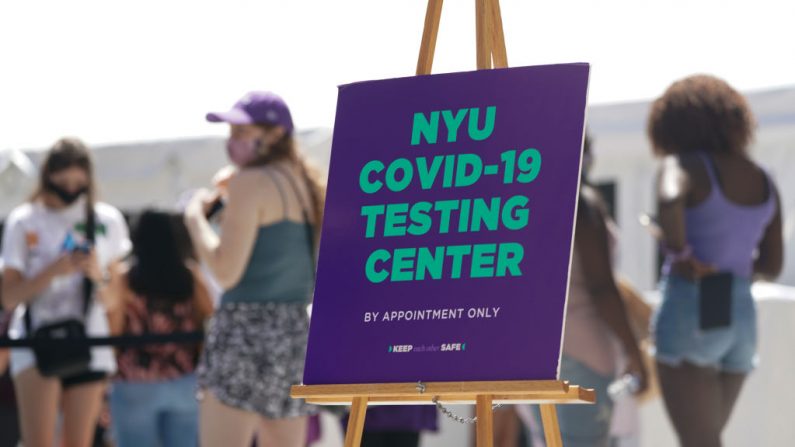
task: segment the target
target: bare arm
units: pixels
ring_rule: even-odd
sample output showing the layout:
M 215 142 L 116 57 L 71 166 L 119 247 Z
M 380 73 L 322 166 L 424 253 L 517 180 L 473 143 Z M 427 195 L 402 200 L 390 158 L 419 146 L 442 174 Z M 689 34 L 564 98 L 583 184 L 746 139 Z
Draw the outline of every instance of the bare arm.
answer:
M 259 222 L 259 208 L 258 193 L 262 188 L 262 182 L 258 181 L 257 172 L 241 172 L 230 179 L 228 187 L 228 196 L 221 225 L 221 233 L 220 237 L 213 231 L 204 215 L 204 210 L 212 195 L 207 191 L 200 191 L 187 207 L 185 215 L 186 224 L 198 256 L 208 267 L 224 290 L 231 288 L 240 280 L 252 251 Z
M 640 349 L 630 326 L 626 310 L 613 274 L 607 227 L 604 216 L 597 206 L 591 200 L 591 205 L 581 206 L 577 213 L 577 228 L 574 238 L 575 247 L 580 257 L 580 263 L 585 279 L 586 286 L 600 317 L 620 341 L 630 361 L 630 365 L 641 378 L 641 390 L 645 389 L 646 379 L 646 372 L 641 357 Z M 590 202 L 587 196 L 584 201 Z
M 753 269 L 756 279 L 769 280 L 774 280 L 781 272 L 783 265 L 783 235 L 780 198 L 776 191 L 776 213 L 773 219 L 768 226 L 758 247 L 758 256 L 754 263 Z
M 126 312 L 128 281 L 128 266 L 122 263 L 118 263 L 111 271 L 111 278 L 110 283 L 102 289 L 106 289 L 101 297 L 105 306 L 108 318 L 111 335 L 118 335 L 124 332 L 124 319 Z
M 111 313 L 118 307 L 124 307 L 124 289 L 120 280 L 126 269 L 122 260 L 115 260 L 110 262 L 106 267 L 107 277 L 103 271 L 99 264 L 96 252 L 93 248 L 90 254 L 86 255 L 82 255 L 78 260 L 78 266 L 81 272 L 88 278 L 94 282 L 96 295 L 97 297 L 104 305 L 109 318 L 115 317 Z
M 667 156 L 663 161 L 658 174 L 656 193 L 657 197 L 659 225 L 662 232 L 662 241 L 664 248 L 675 253 L 684 253 L 687 247 L 685 216 L 687 197 L 691 187 L 690 178 L 687 172 L 682 167 L 678 158 L 674 156 Z M 692 256 L 688 256 L 674 263 L 672 267 L 674 272 L 681 276 L 691 280 L 696 280 L 715 271 L 714 267 L 705 264 Z
M 22 272 L 14 268 L 6 267 L 3 271 L 2 294 L 2 304 L 4 309 L 11 310 L 20 304 L 26 303 L 47 289 L 54 278 L 61 275 L 66 275 L 74 273 L 79 269 L 78 262 L 74 254 L 65 254 L 60 258 L 43 270 L 31 278 L 25 278 Z
M 689 188 L 689 178 L 676 157 L 668 156 L 663 161 L 658 174 L 656 193 L 658 208 L 658 217 L 663 237 L 663 242 L 668 249 L 677 252 L 682 251 L 686 245 L 685 214 L 686 199 Z
M 638 339 L 646 339 L 649 335 L 649 330 L 651 319 L 653 312 L 652 308 L 642 297 L 628 281 L 620 277 L 617 281 L 617 285 L 624 303 L 630 323 L 634 333 Z
M 203 324 L 205 320 L 211 316 L 214 310 L 211 296 L 210 295 L 208 287 L 199 268 L 191 265 L 191 269 L 194 279 L 194 303 L 196 307 L 196 311 L 198 323 Z

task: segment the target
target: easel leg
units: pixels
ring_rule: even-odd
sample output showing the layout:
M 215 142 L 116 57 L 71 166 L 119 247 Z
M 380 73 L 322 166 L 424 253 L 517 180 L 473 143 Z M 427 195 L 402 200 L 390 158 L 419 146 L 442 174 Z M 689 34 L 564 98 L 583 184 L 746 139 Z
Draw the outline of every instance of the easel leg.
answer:
M 479 70 L 492 68 L 491 25 L 489 10 L 489 0 L 476 0 L 476 14 L 477 68 Z
M 508 67 L 507 54 L 505 45 L 499 0 L 475 0 L 476 12 L 476 43 L 477 69 L 504 68 Z M 423 32 L 416 72 L 417 76 L 430 74 L 433 62 L 436 42 L 439 26 L 443 0 L 428 0 Z
M 507 68 L 508 66 L 507 54 L 504 37 L 499 0 L 490 0 L 488 5 L 489 11 L 489 17 L 491 24 L 492 55 L 495 68 Z
M 493 447 L 493 436 L 494 438 L 493 421 L 492 396 L 486 395 L 477 396 L 476 408 L 477 424 L 477 447 Z
M 416 73 L 418 75 L 425 75 L 430 74 L 434 57 L 435 48 L 440 21 L 440 17 L 442 8 L 443 0 L 429 0 L 427 8 L 425 21 L 420 50 Z
M 563 447 L 558 420 L 555 405 L 553 404 L 541 404 L 540 407 L 541 414 L 544 430 L 545 438 L 547 447 Z
M 367 407 L 368 397 L 357 397 L 353 399 L 347 428 L 344 447 L 360 447 L 361 443 Z

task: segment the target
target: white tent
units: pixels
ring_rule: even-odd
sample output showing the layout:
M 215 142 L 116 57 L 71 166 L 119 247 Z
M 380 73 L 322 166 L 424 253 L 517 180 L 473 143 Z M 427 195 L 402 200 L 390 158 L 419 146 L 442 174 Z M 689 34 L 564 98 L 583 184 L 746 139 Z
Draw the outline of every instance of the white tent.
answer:
M 213 174 L 227 163 L 222 137 L 199 137 L 184 139 L 102 145 L 93 148 L 100 198 L 125 211 L 136 211 L 148 206 L 173 207 L 183 192 L 196 188 L 209 186 Z M 23 151 L 2 151 L 0 161 L 0 216 L 6 216 L 14 206 L 25 200 L 35 186 L 38 174 L 33 166 L 41 162 L 45 150 L 37 149 Z M 331 131 L 327 129 L 311 129 L 298 132 L 297 137 L 302 150 L 313 163 L 323 169 L 327 166 L 330 147 Z

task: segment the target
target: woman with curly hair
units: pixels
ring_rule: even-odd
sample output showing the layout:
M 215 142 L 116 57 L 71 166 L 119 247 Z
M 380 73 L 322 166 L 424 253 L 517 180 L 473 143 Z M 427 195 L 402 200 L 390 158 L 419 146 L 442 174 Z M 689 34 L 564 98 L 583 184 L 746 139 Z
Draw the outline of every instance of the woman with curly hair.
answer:
M 752 280 L 776 278 L 782 267 L 782 234 L 781 211 L 775 184 L 765 171 L 752 160 L 747 150 L 756 124 L 745 98 L 724 81 L 711 76 L 697 75 L 676 82 L 653 104 L 647 130 L 655 152 L 662 159 L 656 189 L 666 259 L 662 274 L 663 301 L 654 318 L 656 357 L 665 404 L 682 446 L 712 447 L 721 445 L 720 435 L 730 416 L 746 376 L 755 366 L 757 329 L 755 308 L 751 292 Z

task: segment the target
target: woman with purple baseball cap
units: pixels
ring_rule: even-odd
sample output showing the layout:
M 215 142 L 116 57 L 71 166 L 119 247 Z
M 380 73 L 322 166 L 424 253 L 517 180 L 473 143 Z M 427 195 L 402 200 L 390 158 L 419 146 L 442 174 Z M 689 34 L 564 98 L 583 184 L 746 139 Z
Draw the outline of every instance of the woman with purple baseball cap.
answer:
M 197 372 L 201 394 L 200 436 L 202 445 L 249 446 L 256 432 L 259 447 L 303 447 L 306 431 L 306 417 L 312 410 L 305 402 L 289 398 L 290 386 L 301 382 L 308 330 L 307 306 L 314 286 L 314 261 L 324 200 L 324 188 L 307 166 L 297 150 L 290 111 L 282 98 L 270 92 L 250 92 L 226 112 L 207 114 L 207 121 L 229 123 L 231 132 L 226 145 L 229 158 L 235 166 L 218 191 L 200 190 L 185 210 L 185 219 L 197 252 L 224 289 L 219 308 L 211 321 L 204 352 Z M 214 232 L 206 217 L 221 197 L 224 205 L 219 234 Z

